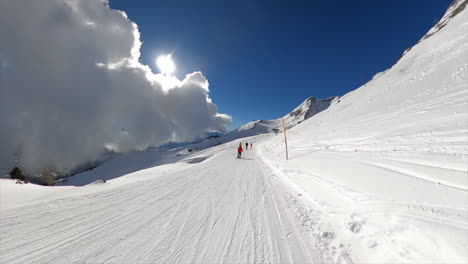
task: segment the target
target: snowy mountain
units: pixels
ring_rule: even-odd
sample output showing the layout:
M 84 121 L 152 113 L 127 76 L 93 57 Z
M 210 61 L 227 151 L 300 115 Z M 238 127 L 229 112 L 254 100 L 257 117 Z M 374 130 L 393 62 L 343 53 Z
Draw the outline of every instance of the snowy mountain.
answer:
M 285 126 L 287 129 L 291 128 L 317 114 L 331 106 L 333 104 L 339 101 L 339 97 L 332 97 L 325 99 L 317 99 L 313 97 L 309 97 L 302 103 L 292 111 L 284 117 Z M 278 119 L 278 123 L 282 120 Z
M 339 101 L 339 97 L 332 97 L 325 99 L 317 99 L 313 97 L 309 97 L 303 102 L 289 113 L 284 116 L 285 127 L 288 129 L 295 126 L 326 109 L 331 105 Z M 253 136 L 268 133 L 272 133 L 274 128 L 282 132 L 282 118 L 270 120 L 260 120 L 252 121 L 232 131 L 221 138 L 222 142 L 226 142 L 241 138 Z
M 289 159 L 285 160 L 285 145 L 282 137 L 267 132 L 280 126 L 279 119 L 251 122 L 222 137 L 199 143 L 192 153 L 185 148 L 163 151 L 155 149 L 118 157 L 93 170 L 75 177 L 90 183 L 83 187 L 65 186 L 48 187 L 22 184 L 0 179 L 0 257 L 4 263 L 70 263 L 74 262 L 161 263 L 468 263 L 468 92 L 468 17 L 467 1 L 454 1 L 440 22 L 432 28 L 424 38 L 410 49 L 390 69 L 378 74 L 368 83 L 344 96 L 314 105 L 318 100 L 309 99 L 287 115 Z M 242 159 L 235 158 L 238 141 L 228 141 L 240 138 L 244 142 L 254 142 L 254 147 L 244 152 Z M 85 184 L 71 181 L 69 185 Z
M 415 45 L 406 51 L 399 61 L 386 71 L 376 74 L 372 80 L 361 87 L 341 97 L 340 101 L 288 131 L 289 161 L 285 160 L 284 144 L 281 137 L 275 137 L 259 147 L 259 155 L 285 182 L 300 193 L 307 205 L 298 209 L 298 213 L 304 220 L 304 225 L 315 234 L 321 230 L 333 234 L 326 244 L 327 251 L 335 258 L 343 258 L 356 263 L 467 263 L 468 227 L 468 21 L 467 1 L 454 1 L 441 20 Z M 317 222 L 325 223 L 318 229 Z
M 421 40 L 423 40 L 431 36 L 447 25 L 451 20 L 465 9 L 468 3 L 468 1 L 462 0 L 454 0 L 450 5 L 444 15 L 438 22 L 438 23 L 431 28 L 425 35 Z

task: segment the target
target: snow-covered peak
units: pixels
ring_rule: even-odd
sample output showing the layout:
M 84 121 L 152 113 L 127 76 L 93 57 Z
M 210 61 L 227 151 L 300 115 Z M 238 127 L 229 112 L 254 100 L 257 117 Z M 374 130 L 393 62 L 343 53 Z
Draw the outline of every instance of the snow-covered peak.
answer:
M 373 149 L 377 146 L 382 149 L 416 149 L 433 153 L 445 153 L 450 150 L 454 156 L 466 152 L 466 137 L 468 115 L 466 105 L 468 98 L 467 88 L 468 58 L 468 18 L 467 0 L 457 0 L 452 3 L 443 17 L 426 35 L 422 40 L 407 50 L 399 60 L 390 68 L 383 72 L 376 74 L 372 80 L 357 89 L 346 94 L 324 111 L 310 118 L 299 127 L 295 127 L 290 133 L 308 134 L 310 143 L 347 147 L 353 144 L 353 150 L 362 149 Z M 451 135 L 450 141 L 443 137 L 447 134 Z M 420 142 L 432 142 L 426 146 Z
M 326 109 L 331 105 L 337 102 L 339 97 L 332 97 L 325 99 L 317 99 L 313 97 L 309 97 L 289 113 L 284 116 L 285 127 L 289 129 L 320 112 Z M 249 122 L 225 135 L 221 140 L 224 142 L 230 141 L 235 139 L 273 132 L 274 129 L 278 129 L 278 131 L 282 131 L 282 122 L 281 117 L 277 119 L 269 120 L 256 120 Z
M 332 104 L 338 101 L 339 97 L 332 97 L 325 99 L 317 99 L 313 97 L 310 97 L 289 113 L 283 117 L 285 121 L 285 126 L 288 128 L 292 127 L 300 123 L 318 113 L 328 108 Z
M 254 128 L 256 124 L 260 122 L 262 120 L 256 120 L 249 122 L 245 124 L 237 129 L 239 131 L 246 130 Z
M 466 7 L 468 3 L 468 0 L 454 0 L 450 5 L 447 10 L 443 17 L 431 28 L 421 40 L 428 38 L 445 26 L 451 19 L 461 13 Z
M 454 0 L 447 9 L 446 11 L 440 20 L 421 38 L 415 46 L 424 40 L 432 36 L 446 26 L 453 18 L 461 13 L 466 7 L 468 3 L 468 0 Z M 401 56 L 394 65 L 399 62 L 401 58 L 409 52 L 414 46 L 413 46 L 406 49 Z
M 195 149 L 203 149 L 238 139 L 248 137 L 269 133 L 273 133 L 275 130 L 282 131 L 282 119 L 280 118 L 270 120 L 254 120 L 247 123 L 223 136 L 219 137 L 214 140 L 206 140 L 201 143 L 191 146 Z M 339 102 L 339 97 L 332 97 L 325 99 L 318 99 L 313 97 L 309 97 L 290 112 L 283 117 L 285 124 L 284 124 L 287 129 L 291 128 L 315 115 L 320 112 L 328 108 L 329 106 Z

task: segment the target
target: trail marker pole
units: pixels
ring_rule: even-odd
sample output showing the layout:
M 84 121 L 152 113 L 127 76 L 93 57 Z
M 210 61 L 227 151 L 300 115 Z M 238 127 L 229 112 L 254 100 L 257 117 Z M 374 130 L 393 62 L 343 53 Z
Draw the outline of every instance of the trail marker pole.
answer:
M 284 134 L 285 140 L 286 156 L 286 160 L 288 160 L 288 151 L 287 142 L 286 131 L 284 123 L 284 118 L 282 118 L 282 123 Z

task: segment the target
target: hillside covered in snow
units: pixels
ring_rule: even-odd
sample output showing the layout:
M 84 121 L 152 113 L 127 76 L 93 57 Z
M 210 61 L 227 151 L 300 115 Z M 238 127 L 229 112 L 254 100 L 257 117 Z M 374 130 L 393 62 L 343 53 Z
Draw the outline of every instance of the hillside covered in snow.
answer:
M 357 263 L 466 263 L 468 259 L 467 249 L 468 241 L 468 25 L 467 1 L 454 1 L 440 22 L 432 29 L 392 67 L 358 89 L 340 97 L 340 101 L 322 112 L 288 131 L 289 161 L 284 160 L 284 145 L 281 138 L 276 138 L 261 146 L 260 155 L 288 182 L 306 193 L 308 202 L 312 205 L 307 212 L 316 215 L 310 219 L 304 211 L 299 214 L 306 219 L 309 227 L 314 229 L 318 221 L 326 221 L 334 235 L 329 249 L 333 252 L 342 250 Z
M 16 183 L 10 180 L 0 179 L 0 263 L 341 263 L 468 263 L 468 95 L 468 0 L 455 0 L 439 22 L 415 45 L 406 51 L 394 65 L 357 89 L 343 96 L 320 100 L 310 98 L 284 117 L 287 129 L 289 159 L 287 161 L 283 134 L 272 133 L 272 128 L 281 128 L 281 119 L 251 122 L 222 137 L 211 139 L 186 147 L 167 150 L 150 149 L 117 157 L 92 170 L 75 176 L 68 181 L 52 187 Z M 253 147 L 245 150 L 241 159 L 236 158 L 237 145 L 246 142 L 253 143 Z
M 339 97 L 332 97 L 325 99 L 317 99 L 313 97 L 309 97 L 303 102 L 289 113 L 281 118 L 270 120 L 258 120 L 252 121 L 234 130 L 220 138 L 219 142 L 226 142 L 241 138 L 268 133 L 272 133 L 276 128 L 279 132 L 283 130 L 282 125 L 282 118 L 284 119 L 284 124 L 287 129 L 291 128 L 326 109 L 339 100 Z

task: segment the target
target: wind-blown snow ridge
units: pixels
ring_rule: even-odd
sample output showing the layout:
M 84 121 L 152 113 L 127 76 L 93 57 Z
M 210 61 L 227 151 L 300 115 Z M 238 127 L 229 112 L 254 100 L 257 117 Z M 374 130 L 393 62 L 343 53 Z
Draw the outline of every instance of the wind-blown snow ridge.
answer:
M 456 16 L 463 11 L 466 7 L 468 3 L 468 1 L 466 0 L 453 0 L 453 1 L 448 8 L 441 19 L 418 41 L 418 43 L 430 37 L 444 27 L 452 18 Z M 408 47 L 403 53 L 394 65 L 408 52 L 414 47 Z
M 444 15 L 438 22 L 438 23 L 431 28 L 421 40 L 428 38 L 437 32 L 447 24 L 450 20 L 461 12 L 465 9 L 468 3 L 468 1 L 466 0 L 454 0 L 450 5 Z

